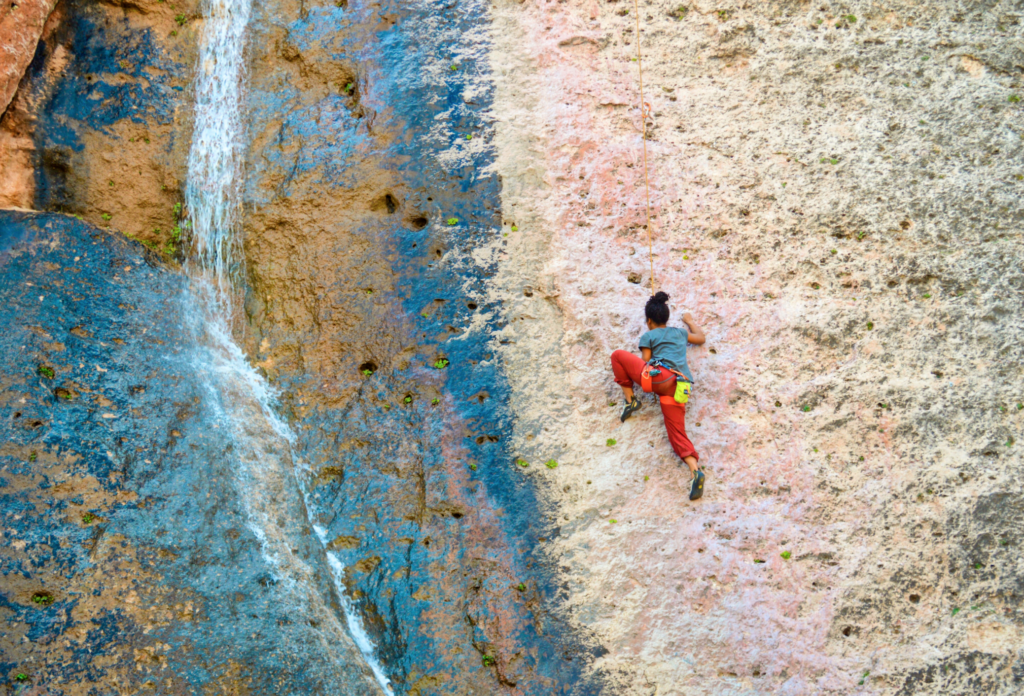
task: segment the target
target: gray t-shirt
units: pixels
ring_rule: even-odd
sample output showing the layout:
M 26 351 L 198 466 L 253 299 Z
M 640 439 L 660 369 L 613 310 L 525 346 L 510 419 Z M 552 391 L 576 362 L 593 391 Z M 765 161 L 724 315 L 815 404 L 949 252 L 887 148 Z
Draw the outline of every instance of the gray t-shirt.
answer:
M 688 341 L 688 332 L 684 329 L 673 327 L 664 327 L 651 330 L 642 335 L 639 344 L 640 348 L 649 348 L 652 352 L 652 358 L 660 359 L 667 366 L 684 374 L 692 383 L 693 379 L 688 366 L 686 356 Z

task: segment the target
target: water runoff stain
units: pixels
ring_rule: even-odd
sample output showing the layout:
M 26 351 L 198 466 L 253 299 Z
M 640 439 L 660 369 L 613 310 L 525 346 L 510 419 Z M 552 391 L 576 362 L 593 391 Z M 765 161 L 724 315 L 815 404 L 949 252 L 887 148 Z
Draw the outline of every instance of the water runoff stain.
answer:
M 379 689 L 390 696 L 393 692 L 371 641 L 343 588 L 344 567 L 336 556 L 327 552 L 325 530 L 314 528 L 321 545 L 319 556 L 301 553 L 310 526 L 304 476 L 296 476 L 296 467 L 303 468 L 293 453 L 294 434 L 275 411 L 275 393 L 250 364 L 231 334 L 233 321 L 238 315 L 236 296 L 243 277 L 238 218 L 244 139 L 242 100 L 245 84 L 245 43 L 251 11 L 251 0 L 208 0 L 197 72 L 194 134 L 189 157 L 186 189 L 187 219 L 194 245 L 194 256 L 186 265 L 189 281 L 183 298 L 184 314 L 195 337 L 193 365 L 204 386 L 220 432 L 227 433 L 238 495 L 244 506 L 250 531 L 259 541 L 263 557 L 273 575 L 276 591 L 295 621 L 310 626 L 302 649 L 320 651 L 325 671 L 324 680 L 335 693 L 371 693 Z M 332 581 L 327 588 L 322 580 L 324 561 Z M 344 625 L 333 606 L 335 594 L 344 616 Z

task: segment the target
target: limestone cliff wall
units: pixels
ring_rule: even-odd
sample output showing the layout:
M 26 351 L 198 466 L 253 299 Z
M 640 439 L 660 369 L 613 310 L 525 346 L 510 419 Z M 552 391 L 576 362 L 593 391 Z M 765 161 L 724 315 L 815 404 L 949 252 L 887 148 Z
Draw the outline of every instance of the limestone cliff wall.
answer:
M 0 88 L 0 116 L 6 110 L 28 65 L 34 56 L 46 22 L 58 0 L 6 0 L 0 7 Z
M 543 483 L 562 534 L 547 550 L 561 565 L 575 621 L 595 629 L 610 652 L 601 662 L 619 693 L 1014 693 L 1020 690 L 1024 567 L 1021 557 L 1022 293 L 1021 66 L 1019 8 L 1009 3 L 649 2 L 639 8 L 648 121 L 655 286 L 672 294 L 673 326 L 688 309 L 709 334 L 707 345 L 690 351 L 697 386 L 687 414 L 688 428 L 708 471 L 707 495 L 697 504 L 687 502 L 688 475 L 670 451 L 653 401 L 628 423 L 619 424 L 620 394 L 612 382 L 607 356 L 616 348 L 636 349 L 651 280 L 646 238 L 634 5 L 622 2 L 502 3 L 494 12 L 492 67 L 496 83 L 497 167 L 503 177 L 503 215 L 516 226 L 490 291 L 504 303 L 507 322 L 498 346 L 514 387 L 515 449 L 534 464 L 522 473 Z M 550 471 L 536 465 L 551 457 L 561 465 Z

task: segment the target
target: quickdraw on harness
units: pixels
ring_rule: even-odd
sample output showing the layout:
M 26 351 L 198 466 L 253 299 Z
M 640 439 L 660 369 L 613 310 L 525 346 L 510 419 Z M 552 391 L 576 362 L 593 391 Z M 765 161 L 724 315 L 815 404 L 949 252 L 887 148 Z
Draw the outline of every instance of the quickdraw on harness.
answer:
M 676 376 L 676 388 L 673 396 L 659 395 L 659 399 L 662 403 L 681 404 L 687 403 L 692 389 L 692 384 L 687 376 L 680 372 L 669 368 L 660 359 L 653 359 L 645 365 L 641 373 L 641 389 L 647 393 L 652 393 L 654 384 L 653 378 L 659 376 L 663 370 Z

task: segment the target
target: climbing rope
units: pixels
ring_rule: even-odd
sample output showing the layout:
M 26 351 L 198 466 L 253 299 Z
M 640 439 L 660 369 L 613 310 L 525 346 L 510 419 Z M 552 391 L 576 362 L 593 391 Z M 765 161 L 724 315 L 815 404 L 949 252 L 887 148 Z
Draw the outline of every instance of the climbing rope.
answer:
M 643 87 L 642 62 L 638 0 L 634 0 L 634 11 L 636 26 L 637 59 L 639 72 L 640 98 L 642 125 L 643 159 L 646 197 L 646 226 L 647 230 L 651 273 L 651 290 L 652 296 L 656 291 L 653 256 L 652 230 L 651 226 L 649 182 L 647 162 L 646 141 L 646 123 L 649 107 L 644 100 Z

